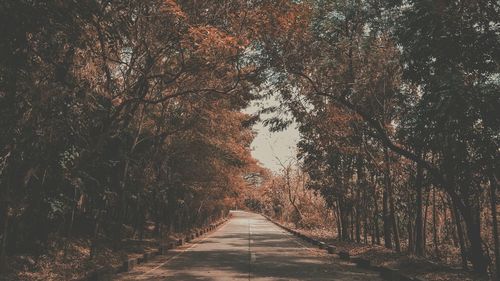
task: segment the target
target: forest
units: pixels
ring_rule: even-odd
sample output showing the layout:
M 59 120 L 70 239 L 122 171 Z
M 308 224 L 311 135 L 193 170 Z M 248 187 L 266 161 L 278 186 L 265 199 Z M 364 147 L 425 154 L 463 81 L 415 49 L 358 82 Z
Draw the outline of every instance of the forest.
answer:
M 48 259 L 50 264 L 71 262 L 66 258 L 78 250 L 89 266 L 122 246 L 121 241 L 159 239 L 200 227 L 224 217 L 231 208 L 244 208 L 263 213 L 302 229 L 327 229 L 337 242 L 374 245 L 415 257 L 457 266 L 479 275 L 497 279 L 500 271 L 500 237 L 498 229 L 500 162 L 500 5 L 497 0 L 203 0 L 79 0 L 2 0 L 0 10 L 0 272 L 40 271 L 40 260 Z M 270 171 L 252 156 L 253 126 L 260 121 L 276 133 L 295 125 L 301 133 L 294 159 L 281 159 L 281 171 Z M 244 113 L 254 101 L 263 104 L 274 98 L 279 103 L 261 107 L 257 114 Z

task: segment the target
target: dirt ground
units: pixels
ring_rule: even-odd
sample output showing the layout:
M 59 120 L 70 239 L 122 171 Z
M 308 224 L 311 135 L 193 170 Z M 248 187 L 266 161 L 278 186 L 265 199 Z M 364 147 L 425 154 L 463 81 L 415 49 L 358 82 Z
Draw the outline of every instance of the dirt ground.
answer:
M 349 252 L 350 256 L 357 256 L 371 260 L 371 265 L 380 266 L 385 266 L 397 269 L 410 276 L 429 281 L 483 281 L 492 280 L 491 278 L 478 276 L 462 269 L 455 264 L 448 264 L 427 259 L 410 256 L 405 253 L 399 253 L 378 245 L 373 245 L 359 244 L 352 242 L 342 242 L 335 239 L 335 235 L 331 231 L 324 229 L 296 229 L 310 237 L 326 242 L 325 243 L 336 246 L 338 251 L 344 251 Z M 294 228 L 294 224 L 284 223 L 289 227 Z
M 7 273 L 0 277 L 0 281 L 21 281 L 74 280 L 78 280 L 86 276 L 86 274 L 100 267 L 115 267 L 120 266 L 126 259 L 139 256 L 148 251 L 152 251 L 160 241 L 153 239 L 146 239 L 142 241 L 132 240 L 126 240 L 116 243 L 104 242 L 100 246 L 95 258 L 90 259 L 90 241 L 85 239 L 74 239 L 65 244 L 60 241 L 54 240 L 43 255 L 36 256 L 32 255 L 22 255 L 10 256 L 8 264 Z M 181 235 L 172 235 L 164 241 L 175 240 Z

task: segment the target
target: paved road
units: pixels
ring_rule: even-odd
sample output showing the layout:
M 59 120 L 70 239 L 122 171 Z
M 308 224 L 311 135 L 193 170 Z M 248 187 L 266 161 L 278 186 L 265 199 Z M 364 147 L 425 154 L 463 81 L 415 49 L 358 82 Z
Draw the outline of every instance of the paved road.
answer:
M 351 264 L 343 262 L 308 244 L 284 231 L 259 215 L 245 212 L 235 211 L 231 220 L 216 231 L 182 248 L 171 251 L 169 255 L 160 257 L 153 262 L 137 267 L 134 271 L 120 275 L 114 280 L 174 280 L 178 281 L 197 280 L 209 281 L 214 280 L 302 280 L 375 281 L 382 280 L 374 273 L 360 269 Z

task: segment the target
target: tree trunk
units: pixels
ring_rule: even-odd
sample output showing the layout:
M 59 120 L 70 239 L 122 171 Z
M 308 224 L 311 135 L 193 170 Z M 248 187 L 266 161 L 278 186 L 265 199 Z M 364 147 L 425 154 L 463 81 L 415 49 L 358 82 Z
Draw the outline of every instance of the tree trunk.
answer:
M 388 153 L 386 148 L 384 148 L 385 161 L 384 178 L 383 201 L 383 217 L 384 239 L 384 243 L 385 247 L 391 249 L 393 248 L 391 236 L 392 226 L 391 222 L 392 222 L 390 213 L 389 200 L 390 175 L 390 168 L 388 162 Z
M 433 234 L 433 238 L 434 250 L 436 258 L 440 259 L 440 255 L 438 245 L 439 243 L 438 238 L 437 221 L 437 217 L 436 198 L 436 191 L 434 187 L 433 186 L 432 192 L 433 196 L 432 194 L 433 201 L 432 203 L 433 205 L 432 210 L 433 214 L 432 214 Z
M 333 211 L 334 209 L 334 214 L 336 217 L 335 222 L 336 220 L 337 234 L 337 238 L 338 240 L 342 240 L 342 232 L 341 219 L 340 215 L 339 204 L 337 203 L 335 207 L 334 205 Z
M 76 187 L 74 188 L 73 205 L 72 210 L 70 218 L 69 225 L 67 229 L 66 238 L 64 242 L 64 259 L 66 259 L 67 255 L 68 245 L 69 247 L 70 240 L 73 230 L 74 221 L 75 217 L 75 213 L 77 208 L 78 203 L 77 198 L 77 189 Z
M 451 224 L 450 229 L 452 236 L 453 242 L 453 246 L 457 248 L 461 247 L 460 246 L 460 244 L 457 232 L 456 223 L 453 211 L 453 208 L 449 202 L 450 206 L 450 210 Z
M 416 189 L 416 207 L 415 230 L 415 254 L 418 256 L 425 256 L 425 236 L 423 224 L 422 207 L 423 209 L 423 188 L 422 184 L 423 178 L 423 170 L 421 164 L 417 164 L 417 172 L 415 185 Z
M 7 244 L 7 238 L 9 223 L 9 206 L 7 202 L 4 202 L 0 208 L 0 214 L 2 230 L 0 238 L 0 272 L 3 272 L 7 262 L 7 250 L 6 252 Z
M 388 192 L 389 208 L 390 208 L 389 213 L 393 234 L 395 250 L 400 253 L 401 247 L 400 249 L 399 229 L 397 221 L 395 206 L 394 201 L 391 173 L 391 161 L 389 153 L 386 147 L 384 150 L 385 162 L 385 167 L 386 187 Z
M 100 225 L 99 224 L 100 216 L 98 213 L 95 219 L 93 235 L 92 237 L 90 249 L 90 259 L 92 260 L 96 257 L 97 253 L 98 243 L 98 239 L 99 229 Z
M 372 219 L 371 230 L 371 244 L 374 245 L 376 244 L 376 232 L 375 228 L 376 230 L 375 224 Z
M 381 244 L 380 235 L 379 222 L 378 218 L 379 212 L 378 199 L 376 187 L 376 183 L 374 184 L 375 188 L 374 193 L 375 194 L 374 199 L 374 211 L 373 218 L 374 232 L 376 244 L 379 245 Z
M 341 225 L 341 236 L 340 236 L 342 241 L 348 241 L 349 239 L 349 222 L 348 215 L 346 210 L 342 210 L 345 208 L 340 208 L 339 210 Z M 341 205 L 342 204 L 339 204 L 339 208 Z
M 498 188 L 498 183 L 496 178 L 492 173 L 490 176 L 490 204 L 492 220 L 492 231 L 494 242 L 495 264 L 496 278 L 500 280 L 500 245 L 498 228 L 497 211 L 497 204 L 496 200 L 497 198 L 496 191 Z
M 431 192 L 429 190 L 427 193 L 425 204 L 424 214 L 423 227 L 423 243 L 424 247 L 426 247 L 427 237 L 427 230 L 428 214 L 428 210 L 430 202 L 430 196 Z
M 454 205 L 452 201 L 452 210 L 456 227 L 458 237 L 459 241 L 461 256 L 461 260 L 463 269 L 468 269 L 467 257 L 466 250 L 465 239 L 462 227 L 460 215 L 455 204 Z
M 130 161 L 131 157 L 135 150 L 135 149 L 139 142 L 139 138 L 142 132 L 144 120 L 144 115 L 145 106 L 142 106 L 140 112 L 139 123 L 139 127 L 138 127 L 131 147 L 125 160 L 125 164 L 123 169 L 121 183 L 120 181 L 121 198 L 122 218 L 122 222 L 124 222 L 126 215 L 127 204 L 126 195 L 126 190 L 128 179 L 128 173 L 130 165 Z
M 368 228 L 369 230 L 368 225 L 368 220 L 366 214 L 364 216 L 364 232 L 363 230 L 364 238 L 364 243 L 367 244 L 368 244 L 368 231 L 369 233 Z
M 363 158 L 359 156 L 357 158 L 357 182 L 356 199 L 357 197 L 356 204 L 355 217 L 356 223 L 356 242 L 359 243 L 361 242 L 361 211 L 362 207 L 361 196 L 361 190 L 365 190 L 365 182 L 363 168 Z
M 472 264 L 474 272 L 481 274 L 486 274 L 489 262 L 487 257 L 485 255 L 483 247 L 483 241 L 481 235 L 481 228 L 479 210 L 478 206 L 467 206 L 466 210 L 459 209 L 464 219 L 465 224 L 468 238 L 469 238 L 470 246 L 468 253 L 468 257 Z
M 355 211 L 355 238 L 357 243 L 360 243 L 361 241 L 361 229 L 360 212 L 360 207 L 358 204 L 358 208 Z M 359 202 L 359 198 L 358 196 L 358 200 Z
M 413 224 L 414 222 L 414 212 L 411 210 L 415 208 L 410 208 L 411 205 L 412 207 L 412 203 L 414 200 L 412 192 L 408 192 L 407 205 L 407 235 L 408 242 L 407 251 L 409 253 L 414 253 L 415 251 L 415 237 Z
M 393 232 L 395 249 L 398 253 L 399 252 L 401 251 L 399 234 L 399 230 L 398 221 L 395 212 L 394 202 L 392 194 L 391 194 L 389 199 L 391 212 L 390 210 L 391 223 L 393 228 Z
M 75 215 L 78 203 L 77 198 L 77 189 L 75 186 L 74 190 L 73 205 L 70 220 L 69 225 L 67 231 L 67 235 L 66 233 L 67 238 L 70 238 L 72 234 L 74 222 Z
M 354 225 L 355 223 L 354 213 L 354 209 L 352 209 L 348 212 L 350 213 L 349 219 L 350 217 L 350 236 L 349 241 L 355 241 Z
M 384 188 L 383 195 L 383 211 L 382 209 L 383 215 L 383 220 L 384 240 L 384 244 L 386 248 L 392 249 L 391 230 L 391 222 L 389 213 L 388 194 L 386 188 Z
M 409 253 L 413 253 L 415 252 L 414 237 L 414 232 L 412 224 L 412 215 L 408 214 L 407 234 L 408 236 L 408 251 Z
M 292 206 L 293 207 L 297 217 L 296 221 L 294 218 L 294 220 L 295 226 L 298 227 L 302 225 L 303 216 L 301 212 L 301 211 L 296 203 L 296 195 L 292 193 L 291 172 L 291 166 L 286 167 L 282 166 L 285 172 L 287 192 L 289 201 Z
M 340 218 L 340 217 L 339 215 L 339 219 L 338 219 L 336 224 L 337 228 L 337 239 L 341 241 L 342 239 L 342 226 Z
M 453 243 L 452 231 L 450 231 L 450 224 L 450 220 L 448 216 L 448 209 L 447 202 L 445 202 L 445 200 L 441 194 L 440 197 L 443 210 L 443 228 L 445 232 L 446 230 L 446 234 L 444 238 L 447 242 L 448 243 Z
M 487 273 L 488 262 L 489 263 L 487 258 L 484 254 L 483 244 L 481 236 L 480 223 L 474 220 L 472 222 L 466 223 L 467 231 L 470 242 L 470 247 L 469 254 L 470 260 L 472 264 L 474 272 L 481 274 Z

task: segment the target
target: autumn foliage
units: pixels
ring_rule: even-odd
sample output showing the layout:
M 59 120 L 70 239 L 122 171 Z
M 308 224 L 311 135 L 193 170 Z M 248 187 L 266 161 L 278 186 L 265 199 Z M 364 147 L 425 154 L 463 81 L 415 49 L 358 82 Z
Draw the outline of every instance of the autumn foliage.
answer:
M 243 61 L 243 55 L 257 27 L 243 17 L 243 13 L 258 13 L 246 2 L 205 1 L 202 5 L 192 1 L 25 1 L 1 2 L 2 31 L 0 73 L 0 125 L 2 132 L 0 136 L 0 243 L 2 266 L 8 257 L 20 253 L 36 254 L 45 253 L 55 237 L 71 243 L 73 237 L 91 240 L 89 258 L 99 256 L 101 245 L 130 238 L 143 239 L 152 235 L 162 239 L 172 233 L 179 233 L 211 222 L 226 214 L 244 183 L 243 177 L 247 167 L 256 164 L 249 152 L 253 137 L 251 117 L 240 112 L 253 97 L 248 87 L 257 82 L 253 75 L 255 67 L 251 61 Z
M 45 253 L 53 240 L 63 240 L 68 246 L 74 238 L 89 240 L 89 259 L 97 257 L 102 243 L 153 236 L 160 240 L 175 232 L 182 232 L 220 218 L 235 206 L 244 206 L 295 222 L 296 226 L 311 228 L 324 225 L 335 229 L 339 240 L 379 244 L 398 252 L 444 260 L 444 244 L 458 253 L 452 261 L 481 274 L 499 274 L 498 196 L 500 115 L 499 52 L 500 7 L 496 1 L 380 1 L 270 0 L 256 1 L 230 0 L 76 1 L 18 1 L 1 1 L 0 12 L 0 265 L 5 266 L 9 256 Z M 295 164 L 284 161 L 278 174 L 266 170 L 251 156 L 252 126 L 261 116 L 242 113 L 253 100 L 274 98 L 280 102 L 260 111 L 273 116 L 262 121 L 275 131 L 296 123 L 300 133 Z
M 461 254 L 451 259 L 465 268 L 471 267 L 475 272 L 492 274 L 499 269 L 498 198 L 498 137 L 499 133 L 498 32 L 498 6 L 491 1 L 394 1 L 387 3 L 376 1 L 306 1 L 308 8 L 293 16 L 296 20 L 307 18 L 306 28 L 296 28 L 297 34 L 281 33 L 267 42 L 263 51 L 271 72 L 262 90 L 262 95 L 279 97 L 281 105 L 262 110 L 289 118 L 273 117 L 265 121 L 277 131 L 295 122 L 302 137 L 298 145 L 299 168 L 308 174 L 307 186 L 322 195 L 335 217 L 339 240 L 381 244 L 396 251 L 406 251 L 419 257 L 434 256 L 438 260 L 446 259 L 440 246 L 447 245 Z

